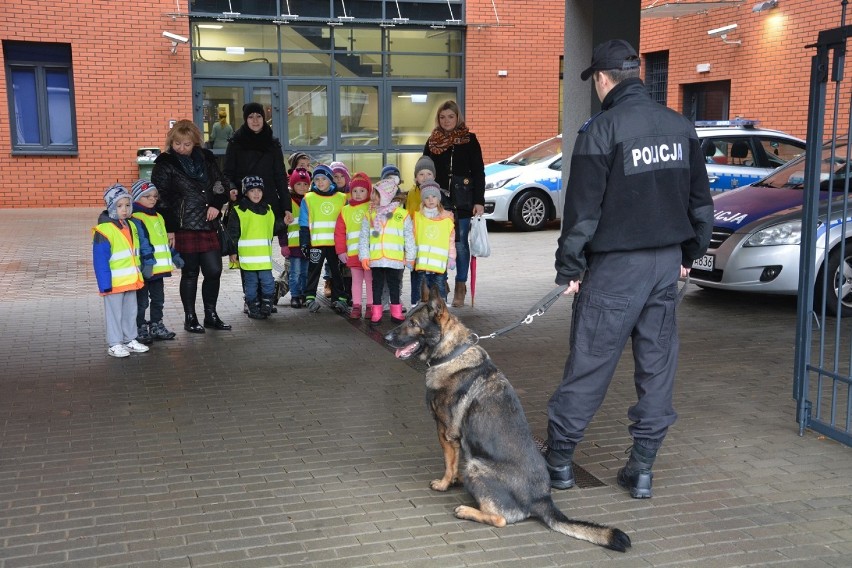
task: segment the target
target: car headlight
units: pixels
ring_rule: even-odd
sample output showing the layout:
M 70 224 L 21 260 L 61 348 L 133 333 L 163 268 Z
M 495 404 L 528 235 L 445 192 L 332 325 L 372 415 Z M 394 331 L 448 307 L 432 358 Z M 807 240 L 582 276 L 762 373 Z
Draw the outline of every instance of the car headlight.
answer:
M 801 242 L 801 221 L 791 221 L 768 227 L 757 232 L 747 239 L 743 246 L 748 246 L 752 247 L 761 246 L 786 245 L 799 245 Z
M 515 177 L 511 177 L 494 182 L 489 182 L 485 184 L 485 190 L 496 189 L 500 188 L 507 184 L 511 180 L 515 179 L 516 175 Z

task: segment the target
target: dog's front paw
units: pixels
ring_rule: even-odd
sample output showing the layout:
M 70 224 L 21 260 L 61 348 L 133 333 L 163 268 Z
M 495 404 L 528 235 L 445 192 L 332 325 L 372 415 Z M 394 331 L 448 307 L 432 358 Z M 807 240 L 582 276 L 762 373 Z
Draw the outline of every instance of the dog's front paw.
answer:
M 435 491 L 443 492 L 447 491 L 451 484 L 451 480 L 442 479 L 438 479 L 430 481 L 430 488 Z

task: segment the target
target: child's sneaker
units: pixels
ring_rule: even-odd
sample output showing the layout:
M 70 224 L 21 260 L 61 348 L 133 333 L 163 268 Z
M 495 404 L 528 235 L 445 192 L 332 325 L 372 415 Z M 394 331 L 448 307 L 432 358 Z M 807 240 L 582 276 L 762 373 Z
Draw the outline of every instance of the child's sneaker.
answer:
M 146 345 L 151 344 L 153 341 L 152 335 L 150 334 L 149 327 L 149 323 L 145 323 L 137 327 L 137 335 L 136 340 L 140 343 Z
M 291 308 L 298 309 L 305 307 L 302 302 L 300 297 L 293 297 L 290 302 Z
M 150 335 L 155 340 L 171 340 L 175 338 L 176 334 L 165 327 L 161 320 L 157 322 L 152 322 L 149 327 Z
M 143 353 L 149 351 L 149 347 L 138 342 L 138 341 L 134 339 L 124 344 L 125 349 L 130 352 Z
M 310 298 L 307 302 L 306 306 L 309 310 L 311 313 L 315 313 L 319 311 L 321 307 L 320 303 L 314 298 Z
M 129 357 L 130 353 L 126 347 L 122 344 L 119 344 L 109 347 L 108 351 L 108 355 L 113 357 L 120 358 Z
M 341 315 L 346 313 L 348 311 L 348 307 L 345 299 L 338 299 L 333 302 L 331 306 L 334 312 Z
M 360 319 L 362 315 L 362 309 L 361 305 L 354 304 L 352 307 L 349 315 L 350 319 Z

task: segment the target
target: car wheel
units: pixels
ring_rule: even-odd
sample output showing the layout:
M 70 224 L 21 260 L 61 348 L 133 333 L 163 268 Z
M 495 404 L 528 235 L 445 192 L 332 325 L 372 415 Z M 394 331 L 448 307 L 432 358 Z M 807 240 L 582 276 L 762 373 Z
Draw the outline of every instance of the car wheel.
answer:
M 839 246 L 835 247 L 830 253 L 828 261 L 828 274 L 832 275 L 833 285 L 827 287 L 825 304 L 827 313 L 834 316 L 838 315 L 837 305 L 838 295 L 841 299 L 840 310 L 840 316 L 852 316 L 852 243 L 847 242 L 845 249 L 845 258 L 841 259 Z M 818 305 L 822 302 L 823 284 L 821 277 L 816 280 L 815 299 Z
M 529 191 L 520 195 L 514 202 L 511 208 L 509 217 L 515 229 L 522 231 L 532 231 L 539 230 L 543 228 L 548 219 L 548 208 L 547 197 L 536 191 Z

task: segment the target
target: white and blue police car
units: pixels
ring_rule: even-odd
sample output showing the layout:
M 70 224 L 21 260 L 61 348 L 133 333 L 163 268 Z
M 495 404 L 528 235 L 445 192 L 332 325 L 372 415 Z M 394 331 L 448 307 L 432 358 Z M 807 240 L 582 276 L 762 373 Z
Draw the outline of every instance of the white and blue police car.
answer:
M 747 292 L 789 295 L 798 295 L 799 267 L 804 193 L 805 155 L 793 160 L 754 184 L 714 196 L 714 226 L 710 247 L 705 255 L 694 262 L 690 275 L 692 281 L 701 287 Z M 833 314 L 852 315 L 852 219 L 846 224 L 842 223 L 844 209 L 849 217 L 852 204 L 845 196 L 844 184 L 850 176 L 850 163 L 847 159 L 846 141 L 838 142 L 834 152 L 828 144 L 822 149 L 820 198 L 815 265 L 819 276 L 812 282 L 818 302 L 825 296 L 827 310 Z M 826 283 L 826 274 L 831 275 Z
M 552 220 L 560 218 L 562 175 L 562 136 L 558 135 L 541 142 L 506 159 L 486 165 L 485 218 L 499 222 L 511 222 L 515 229 L 523 231 L 539 230 Z M 805 141 L 779 131 L 757 128 L 758 121 L 736 119 L 729 121 L 701 121 L 696 123 L 696 131 L 701 139 L 711 190 L 716 193 L 738 188 L 759 180 L 784 163 L 804 153 Z

